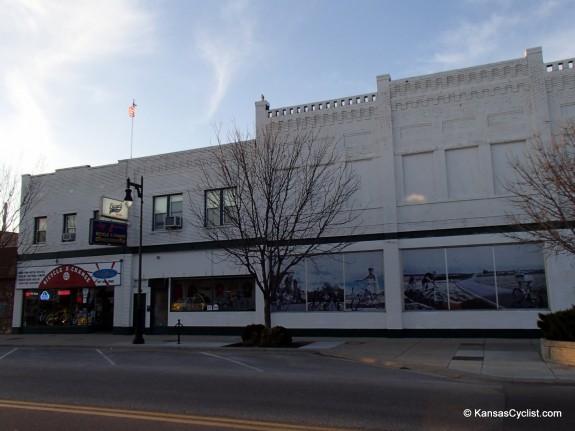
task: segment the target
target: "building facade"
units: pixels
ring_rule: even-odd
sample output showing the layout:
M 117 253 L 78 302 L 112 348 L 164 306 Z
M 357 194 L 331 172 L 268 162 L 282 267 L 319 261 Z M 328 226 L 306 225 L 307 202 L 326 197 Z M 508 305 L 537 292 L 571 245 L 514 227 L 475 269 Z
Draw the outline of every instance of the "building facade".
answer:
M 545 64 L 541 48 L 528 49 L 523 58 L 395 81 L 388 75 L 378 76 L 373 93 L 273 109 L 265 99 L 255 103 L 256 131 L 276 123 L 286 131 L 313 130 L 322 138 L 337 140 L 340 153 L 361 178 L 362 186 L 356 197 L 362 210 L 361 224 L 356 227 L 349 247 L 339 256 L 324 257 L 300 264 L 284 279 L 282 300 L 274 302 L 272 322 L 297 332 L 387 334 L 534 334 L 539 311 L 563 309 L 575 301 L 574 275 L 570 257 L 545 255 L 544 244 L 514 242 L 501 233 L 511 228 L 509 214 L 514 212 L 505 184 L 513 178 L 508 157 L 524 157 L 536 138 L 547 142 L 560 134 L 562 124 L 575 116 L 575 71 L 572 59 Z M 227 190 L 198 190 L 203 165 L 213 149 L 207 148 L 120 161 L 108 166 L 63 169 L 47 175 L 23 178 L 44 181 L 46 193 L 25 222 L 33 233 L 20 241 L 30 251 L 20 256 L 12 325 L 15 332 L 111 329 L 128 334 L 134 326 L 134 307 L 138 281 L 138 226 L 143 225 L 142 272 L 146 332 L 171 331 L 179 321 L 191 332 L 233 332 L 250 323 L 263 323 L 263 297 L 245 271 L 216 256 L 217 252 L 190 223 L 192 206 L 203 205 L 211 223 L 223 223 Z M 139 220 L 139 198 L 124 219 L 119 221 L 127 177 L 143 184 L 143 219 Z

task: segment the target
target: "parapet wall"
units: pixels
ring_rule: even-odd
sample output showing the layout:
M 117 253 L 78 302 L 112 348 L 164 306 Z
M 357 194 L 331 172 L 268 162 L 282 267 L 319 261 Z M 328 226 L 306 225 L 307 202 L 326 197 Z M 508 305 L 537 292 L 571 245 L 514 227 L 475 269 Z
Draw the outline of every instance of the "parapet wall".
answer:
M 308 114 L 315 115 L 320 111 L 326 111 L 331 110 L 330 113 L 346 111 L 353 111 L 359 109 L 364 109 L 368 108 L 367 103 L 372 105 L 376 102 L 377 96 L 374 92 L 366 94 L 341 98 L 317 102 L 313 102 L 294 106 L 278 108 L 267 111 L 267 118 L 271 118 L 289 116 L 301 114 Z M 358 109 L 357 105 L 362 105 Z
M 554 101 L 555 103 L 550 104 L 550 116 L 555 128 L 555 134 L 559 133 L 560 128 L 566 121 L 575 118 L 575 59 L 567 59 L 546 63 L 546 75 L 545 73 L 546 90 L 548 94 L 548 98 Z

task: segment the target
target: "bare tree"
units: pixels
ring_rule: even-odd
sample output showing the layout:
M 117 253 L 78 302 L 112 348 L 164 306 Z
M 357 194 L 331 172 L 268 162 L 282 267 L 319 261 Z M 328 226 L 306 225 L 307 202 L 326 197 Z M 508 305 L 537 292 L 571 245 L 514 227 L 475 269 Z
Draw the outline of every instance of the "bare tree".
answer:
M 518 232 L 510 235 L 516 239 L 525 239 L 526 235 L 534 240 L 545 242 L 551 251 L 575 254 L 575 121 L 571 121 L 563 128 L 561 135 L 547 144 L 539 138 L 535 138 L 533 149 L 526 154 L 524 158 L 512 157 L 510 161 L 513 170 L 516 175 L 516 180 L 505 186 L 513 194 L 512 201 L 513 205 L 519 210 L 518 214 L 511 216 L 513 221 L 518 228 Z
M 263 130 L 257 139 L 248 139 L 237 128 L 233 130 L 228 143 L 223 145 L 218 133 L 218 146 L 211 151 L 210 161 L 204 165 L 202 186 L 205 191 L 205 203 L 194 207 L 196 222 L 205 238 L 215 242 L 229 260 L 242 267 L 253 277 L 264 298 L 265 327 L 270 327 L 272 298 L 287 272 L 304 259 L 342 251 L 348 244 L 344 235 L 351 233 L 359 212 L 353 209 L 353 196 L 360 186 L 359 178 L 340 156 L 332 139 L 320 139 L 316 133 L 301 130 L 288 134 L 277 125 L 272 125 Z
M 43 183 L 41 179 L 31 177 L 21 185 L 21 177 L 15 174 L 13 170 L 6 166 L 0 166 L 0 212 L 1 216 L 0 225 L 0 249 L 17 245 L 15 243 L 16 233 L 22 235 L 27 228 L 23 227 L 20 222 L 26 215 L 30 213 L 40 197 L 43 187 Z

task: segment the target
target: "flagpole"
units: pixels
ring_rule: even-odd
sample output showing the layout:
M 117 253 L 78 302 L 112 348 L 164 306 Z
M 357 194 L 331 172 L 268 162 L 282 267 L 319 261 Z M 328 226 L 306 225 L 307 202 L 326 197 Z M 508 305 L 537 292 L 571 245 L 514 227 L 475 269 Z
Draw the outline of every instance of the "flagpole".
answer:
M 133 99 L 133 103 L 129 112 L 129 114 L 131 117 L 131 130 L 130 149 L 130 159 L 134 158 L 133 157 L 133 135 L 134 127 L 135 109 L 136 105 L 135 103 L 135 99 Z

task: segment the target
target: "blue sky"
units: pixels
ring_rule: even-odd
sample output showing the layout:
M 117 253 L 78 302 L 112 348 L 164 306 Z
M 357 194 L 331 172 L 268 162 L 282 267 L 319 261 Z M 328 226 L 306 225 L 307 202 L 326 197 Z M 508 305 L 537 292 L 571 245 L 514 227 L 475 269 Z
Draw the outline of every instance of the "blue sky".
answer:
M 214 128 L 231 129 L 233 121 L 242 130 L 253 131 L 254 104 L 263 93 L 273 108 L 373 92 L 376 88 L 376 75 L 390 74 L 392 80 L 522 57 L 525 49 L 542 45 L 545 62 L 575 57 L 575 0 L 290 0 L 49 0 L 0 0 L 0 143 L 3 163 L 19 173 L 39 173 L 79 165 L 104 165 L 130 157 L 131 119 L 126 111 L 134 98 L 138 106 L 134 123 L 133 153 L 136 157 L 208 146 L 217 143 Z

